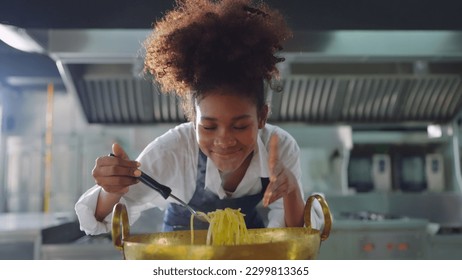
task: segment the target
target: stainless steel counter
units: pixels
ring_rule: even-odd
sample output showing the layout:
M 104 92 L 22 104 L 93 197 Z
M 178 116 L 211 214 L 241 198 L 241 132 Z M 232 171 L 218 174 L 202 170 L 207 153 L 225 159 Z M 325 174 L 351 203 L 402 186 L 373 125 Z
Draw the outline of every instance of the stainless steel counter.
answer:
M 49 260 L 123 260 L 123 252 L 117 250 L 111 242 L 96 242 L 94 243 L 87 243 L 83 244 L 77 243 L 62 244 L 58 244 L 42 245 L 41 250 L 40 259 Z
M 0 215 L 0 259 L 6 260 L 11 259 L 40 259 L 42 242 L 42 230 L 51 227 L 56 226 L 73 221 L 75 217 L 73 213 L 4 213 Z
M 74 221 L 76 218 L 75 214 L 71 213 L 46 213 L 29 212 L 25 213 L 0 213 L 0 232 L 17 231 L 32 231 L 41 230 L 52 226 L 56 226 L 67 222 Z
M 439 224 L 442 227 L 462 228 L 462 194 L 455 192 L 423 192 L 419 193 L 385 192 L 370 192 L 366 193 L 360 193 L 348 195 L 326 195 L 326 199 L 329 204 L 331 211 L 334 215 L 345 212 L 370 211 L 384 213 L 412 218 L 425 219 L 430 222 Z

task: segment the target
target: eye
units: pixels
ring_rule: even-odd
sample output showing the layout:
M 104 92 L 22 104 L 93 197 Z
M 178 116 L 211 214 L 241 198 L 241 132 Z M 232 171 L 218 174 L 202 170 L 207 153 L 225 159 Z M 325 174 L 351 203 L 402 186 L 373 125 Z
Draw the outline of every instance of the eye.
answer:
M 248 125 L 244 125 L 246 126 L 234 126 L 234 129 L 239 130 L 244 130 L 248 128 Z
M 216 129 L 216 126 L 212 126 L 200 125 L 204 130 L 212 130 Z

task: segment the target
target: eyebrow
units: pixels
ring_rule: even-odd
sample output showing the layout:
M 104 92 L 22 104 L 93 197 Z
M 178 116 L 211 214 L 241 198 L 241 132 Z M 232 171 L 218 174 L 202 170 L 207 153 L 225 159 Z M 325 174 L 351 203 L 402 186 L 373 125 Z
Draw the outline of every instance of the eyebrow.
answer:
M 245 114 L 244 115 L 240 115 L 232 118 L 233 121 L 235 121 L 243 119 L 251 118 L 251 115 Z M 218 118 L 203 116 L 202 115 L 201 120 L 216 121 L 217 119 Z

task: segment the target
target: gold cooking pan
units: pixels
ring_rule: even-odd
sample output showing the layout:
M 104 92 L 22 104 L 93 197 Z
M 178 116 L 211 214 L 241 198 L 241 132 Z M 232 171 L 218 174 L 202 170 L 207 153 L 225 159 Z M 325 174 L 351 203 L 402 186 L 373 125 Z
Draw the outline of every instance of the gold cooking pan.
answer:
M 139 260 L 153 259 L 162 260 L 172 259 L 181 260 L 215 260 L 232 259 L 237 260 L 250 259 L 254 260 L 269 259 L 278 260 L 289 259 L 316 259 L 322 241 L 327 239 L 331 230 L 332 220 L 331 214 L 327 203 L 322 196 L 316 194 L 310 196 L 307 200 L 304 211 L 305 227 L 269 228 L 249 229 L 249 234 L 254 237 L 255 243 L 242 245 L 206 245 L 207 230 L 194 230 L 194 244 L 191 244 L 191 230 L 130 235 L 127 211 L 125 205 L 120 203 L 116 204 L 113 210 L 112 229 L 112 238 L 114 246 L 123 252 L 124 259 Z M 322 207 L 324 218 L 324 227 L 322 231 L 311 228 L 311 208 L 315 198 Z

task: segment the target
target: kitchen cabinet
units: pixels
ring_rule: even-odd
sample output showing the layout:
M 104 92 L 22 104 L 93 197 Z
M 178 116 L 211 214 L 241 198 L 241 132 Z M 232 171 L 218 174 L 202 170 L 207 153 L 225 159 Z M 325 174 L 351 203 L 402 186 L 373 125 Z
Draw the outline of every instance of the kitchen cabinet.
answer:
M 426 232 L 428 221 L 421 219 L 413 219 L 401 218 L 399 219 L 371 220 L 353 220 L 349 219 L 339 220 L 334 220 L 331 233 L 328 239 L 322 243 L 318 258 L 330 260 L 376 260 L 399 259 L 426 259 L 425 255 L 427 243 L 427 232 Z
M 426 248 L 426 253 L 427 259 L 434 260 L 462 260 L 462 233 L 458 233 L 448 234 L 440 234 L 434 235 L 429 237 L 428 244 Z

